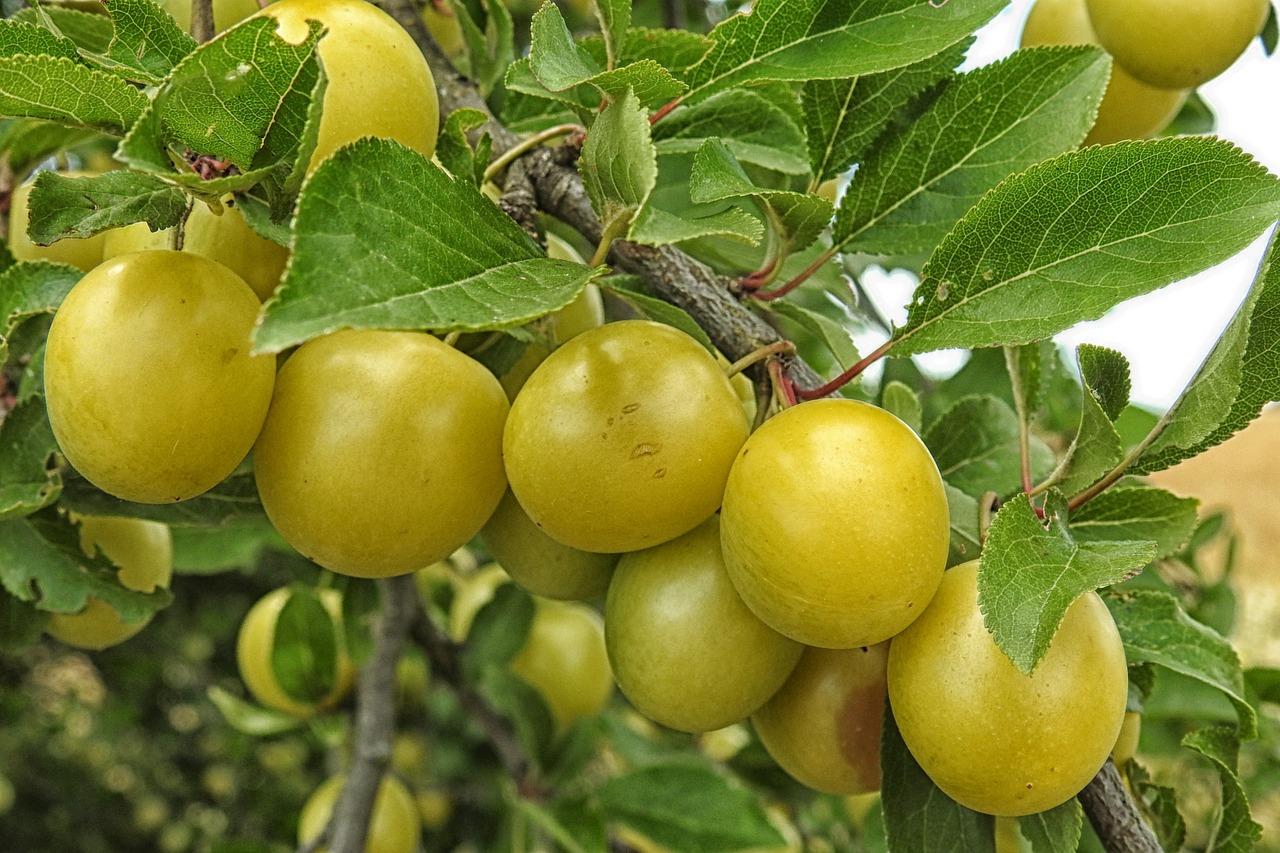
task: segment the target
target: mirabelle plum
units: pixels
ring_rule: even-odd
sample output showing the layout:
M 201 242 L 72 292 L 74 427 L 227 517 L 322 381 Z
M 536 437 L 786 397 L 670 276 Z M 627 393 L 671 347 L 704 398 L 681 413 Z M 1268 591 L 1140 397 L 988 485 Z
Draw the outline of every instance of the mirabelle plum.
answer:
M 1190 93 L 1184 89 L 1163 89 L 1147 85 L 1126 72 L 1119 64 L 1113 62 L 1110 80 L 1099 107 L 1095 123 L 1084 141 L 1085 145 L 1106 144 L 1123 140 L 1147 138 L 1163 130 L 1176 116 Z M 1044 45 L 1098 45 L 1099 41 L 1091 26 L 1084 0 L 1037 0 L 1026 21 L 1020 43 L 1025 47 Z
M 941 478 L 931 455 L 912 429 L 884 409 L 847 399 L 816 400 L 794 406 L 766 421 L 743 446 L 728 477 L 720 525 L 725 559 L 735 586 L 754 613 L 777 631 L 807 645 L 849 649 L 879 643 L 899 632 L 923 611 L 941 579 L 949 542 L 949 512 Z
M 316 590 L 321 602 L 332 618 L 337 655 L 332 687 L 327 694 L 313 704 L 295 699 L 282 688 L 275 674 L 272 662 L 277 622 L 293 591 L 286 586 L 269 592 L 252 606 L 242 621 L 237 638 L 237 660 L 242 679 L 254 698 L 264 706 L 298 717 L 305 717 L 334 706 L 344 698 L 354 684 L 355 672 L 346 650 L 345 635 L 342 625 L 342 605 L 340 592 L 331 588 Z
M 688 336 L 668 326 L 637 320 L 613 323 L 582 333 L 555 351 L 535 371 L 513 404 L 504 435 L 504 457 L 512 490 L 531 519 L 551 537 L 578 550 L 619 553 L 659 544 L 687 532 L 711 515 L 719 505 L 732 457 L 747 437 L 748 423 L 735 391 L 710 354 Z
M 731 583 L 721 554 L 718 518 L 714 516 L 692 531 L 660 546 L 623 555 L 610 585 L 605 610 L 606 643 L 614 673 L 622 692 L 640 712 L 659 723 L 687 732 L 710 732 L 747 718 L 779 690 L 799 660 L 803 647 L 766 626 L 744 604 Z
M 48 338 L 45 363 L 46 402 L 53 431 L 67 460 L 94 485 L 119 498 L 148 504 L 181 501 L 201 494 L 228 476 L 248 453 L 262 427 L 274 384 L 275 358 L 252 355 L 250 336 L 261 304 L 246 283 L 227 268 L 200 255 L 163 249 L 118 256 L 88 272 L 66 297 L 55 316 Z
M 840 649 L 807 648 L 785 685 L 751 718 L 757 734 L 774 760 L 795 779 L 816 790 L 847 795 L 868 793 L 880 789 L 879 751 L 886 690 L 884 677 L 889 644 L 884 643 L 868 648 Z
M 434 152 L 439 126 L 438 99 L 433 77 L 420 50 L 399 24 L 385 12 L 366 0 L 280 0 L 257 13 L 279 21 L 278 35 L 291 44 L 303 43 L 309 33 L 307 20 L 317 20 L 327 28 L 327 34 L 318 47 L 328 80 L 316 146 L 308 171 L 313 170 L 339 148 L 366 136 L 392 139 L 430 158 Z M 370 58 L 377 57 L 377 73 L 370 73 Z
M 922 616 L 891 641 L 888 664 L 888 690 L 894 717 L 907 747 L 925 772 L 949 797 L 974 810 L 1000 816 L 1021 816 L 1048 810 L 1075 796 L 1099 771 L 1116 742 L 1126 710 L 1127 668 L 1122 640 L 1106 607 L 1095 592 L 1084 593 L 1069 607 L 1046 653 L 1030 676 L 1020 672 L 999 648 L 985 626 L 977 599 L 979 566 L 976 560 L 948 570 L 938 591 Z
M 173 561 L 172 537 L 168 526 L 158 522 L 124 517 L 79 517 L 79 537 L 82 550 L 90 557 L 99 551 L 119 567 L 118 580 L 127 588 L 143 592 L 168 587 L 172 575 Z M 45 631 L 65 644 L 85 649 L 99 650 L 119 644 L 137 634 L 148 624 L 149 619 L 125 624 L 113 606 L 91 596 L 85 608 L 75 614 L 51 613 Z
M 1173 89 L 1195 88 L 1219 75 L 1230 66 L 1261 31 L 1271 6 L 1266 0 L 1086 0 L 1091 22 L 1101 44 L 1125 70 L 1148 85 Z
M 281 369 L 271 407 L 255 450 L 255 476 L 265 512 L 286 541 L 325 568 L 357 577 L 384 577 L 411 572 L 445 558 L 479 532 L 505 492 L 500 440 L 509 403 L 496 379 L 482 365 L 426 333 L 346 329 L 307 342 L 296 350 Z

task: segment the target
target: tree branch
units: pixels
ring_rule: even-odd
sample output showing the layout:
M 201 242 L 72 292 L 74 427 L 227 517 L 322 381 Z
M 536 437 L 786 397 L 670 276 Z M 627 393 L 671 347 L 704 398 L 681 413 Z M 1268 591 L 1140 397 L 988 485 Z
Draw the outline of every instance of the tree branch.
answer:
M 354 756 L 346 781 L 328 826 L 324 833 L 299 848 L 299 853 L 312 853 L 324 844 L 330 853 L 362 853 L 379 787 L 390 761 L 395 725 L 396 667 L 412 623 L 420 611 L 413 574 L 381 580 L 382 612 L 376 623 L 373 654 L 360 671 L 356 696 Z
M 1108 758 L 1103 767 L 1091 782 L 1078 795 L 1078 799 L 1104 848 L 1111 853 L 1164 853 L 1163 849 L 1143 819 L 1122 781 L 1112 760 Z
M 461 644 L 455 642 L 443 632 L 426 613 L 419 609 L 417 617 L 412 626 L 412 637 L 427 654 L 433 677 L 448 685 L 467 714 L 480 725 L 508 776 L 516 783 L 517 791 L 524 795 L 528 793 L 531 773 L 530 763 L 510 723 L 467 681 L 462 672 L 460 660 Z
M 212 39 L 215 33 L 213 6 L 212 0 L 191 0 L 191 33 L 197 42 L 202 44 Z
M 640 276 L 657 296 L 689 312 L 725 356 L 732 361 L 782 339 L 776 330 L 732 296 L 732 280 L 672 246 L 652 247 L 616 240 L 609 261 L 622 270 Z M 599 243 L 603 228 L 592 207 L 575 165 L 577 148 L 563 146 L 559 148 L 537 148 L 517 160 L 533 187 L 539 208 L 579 230 L 590 243 Z M 441 117 L 461 107 L 481 110 L 491 117 L 477 132 L 488 131 L 494 140 L 494 155 L 500 155 L 521 142 L 494 117 L 473 82 L 460 75 L 426 31 L 412 0 L 376 0 L 376 4 L 393 16 L 410 34 L 426 56 L 438 89 Z M 821 378 L 799 358 L 786 358 L 787 374 L 798 386 L 808 388 L 821 384 Z

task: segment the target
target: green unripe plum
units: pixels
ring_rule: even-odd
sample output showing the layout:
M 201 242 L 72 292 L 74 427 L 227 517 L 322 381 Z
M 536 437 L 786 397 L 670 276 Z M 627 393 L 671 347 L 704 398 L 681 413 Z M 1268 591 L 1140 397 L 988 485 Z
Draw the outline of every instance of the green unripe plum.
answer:
M 710 732 L 747 718 L 782 686 L 800 658 L 803 647 L 766 626 L 742 602 L 728 576 L 721 553 L 718 518 L 714 516 L 694 530 L 668 543 L 623 555 L 610 585 L 605 608 L 606 644 L 616 680 L 624 695 L 642 714 L 659 723 L 686 732 Z
M 293 698 L 279 683 L 272 662 L 278 618 L 292 595 L 290 587 L 280 587 L 268 593 L 257 601 L 244 616 L 237 637 L 237 661 L 242 680 L 254 698 L 263 706 L 301 718 L 333 707 L 345 697 L 354 683 L 355 671 L 346 650 L 345 634 L 342 623 L 342 602 L 340 592 L 331 588 L 317 590 L 320 601 L 333 619 L 334 640 L 337 653 L 332 689 L 314 704 Z
M 366 136 L 392 139 L 430 158 L 435 148 L 439 128 L 438 97 L 432 74 L 419 48 L 399 24 L 385 12 L 365 0 L 279 0 L 256 14 L 278 20 L 278 35 L 291 44 L 301 44 L 309 34 L 307 19 L 317 20 L 328 29 L 317 50 L 328 78 L 316 146 L 307 172 L 312 171 L 339 148 Z M 370 73 L 371 56 L 377 58 L 377 73 Z
M 1113 63 L 1110 80 L 1099 107 L 1095 123 L 1084 141 L 1084 145 L 1107 144 L 1123 140 L 1148 138 L 1164 129 L 1175 118 L 1188 96 L 1188 90 L 1156 88 L 1143 83 L 1128 73 L 1117 63 Z M 1046 45 L 1099 45 L 1098 39 L 1091 26 L 1084 0 L 1037 0 L 1025 22 L 1021 42 L 1023 47 Z
M 879 755 L 886 690 L 884 678 L 889 645 L 884 643 L 870 647 L 849 649 L 806 648 L 792 674 L 779 691 L 751 717 L 753 725 L 764 746 L 781 768 L 802 784 L 819 791 L 843 795 L 864 794 L 880 789 Z
M 80 548 L 90 557 L 99 551 L 119 567 L 118 579 L 123 586 L 136 591 L 149 592 L 169 586 L 173 565 L 172 537 L 168 526 L 158 522 L 124 517 L 82 517 L 78 520 Z M 84 649 L 99 650 L 116 645 L 134 636 L 148 624 L 149 619 L 128 623 L 123 622 L 115 608 L 92 595 L 84 609 L 76 613 L 51 613 L 45 629 L 47 633 L 65 644 Z
M 68 238 L 56 241 L 48 246 L 41 246 L 32 242 L 27 232 L 29 221 L 29 198 L 34 182 L 28 181 L 14 189 L 11 198 L 8 225 L 9 249 L 18 261 L 45 261 L 68 264 L 86 272 L 92 269 L 102 262 L 105 236 L 101 233 L 87 238 Z M 66 177 L 84 177 L 93 173 L 79 171 L 61 173 Z
M 768 625 L 803 644 L 828 648 L 852 648 L 877 644 L 900 632 L 923 611 L 941 580 L 949 545 L 949 512 L 942 481 L 931 454 L 910 427 L 884 409 L 852 400 L 830 399 L 803 403 L 785 410 L 764 423 L 743 446 L 728 478 L 721 518 L 722 543 L 729 573 L 745 603 Z
M 477 534 L 500 501 L 506 487 L 500 441 L 509 403 L 496 379 L 480 364 L 426 333 L 346 329 L 306 342 L 291 355 L 279 373 L 274 397 L 255 450 L 255 475 L 264 510 L 282 537 L 303 554 L 330 570 L 358 577 L 384 577 L 408 573 L 444 559 Z
M 53 431 L 67 460 L 94 485 L 117 497 L 146 504 L 185 500 L 203 493 L 228 476 L 245 457 L 261 429 L 273 391 L 275 357 L 250 355 L 250 336 L 261 304 L 246 283 L 227 268 L 196 254 L 159 250 L 119 256 L 91 270 L 70 292 L 56 313 L 48 338 L 45 365 L 46 402 Z
M 1117 767 L 1122 768 L 1135 757 L 1140 739 L 1142 718 L 1140 713 L 1129 711 L 1125 715 L 1117 740 L 1112 750 L 1112 758 Z
M 278 284 L 289 256 L 288 250 L 260 236 L 250 228 L 237 208 L 226 206 L 221 214 L 215 214 L 208 205 L 198 203 L 193 207 L 184 229 L 183 250 L 210 258 L 228 267 L 246 281 L 262 302 L 270 297 Z M 143 222 L 106 232 L 103 248 L 103 260 L 136 251 L 169 248 L 172 244 L 172 228 L 154 232 Z
M 924 614 L 892 640 L 888 663 L 888 691 L 894 717 L 905 743 L 923 770 L 945 794 L 970 809 L 999 816 L 1021 816 L 1049 810 L 1075 796 L 1098 773 L 1118 739 L 1127 704 L 1127 667 L 1122 641 L 1108 610 L 1097 593 L 1086 592 L 1069 607 L 1043 658 L 1030 675 L 1022 674 L 1002 652 L 986 628 L 977 598 L 979 565 L 976 561 L 950 569 Z
M 1268 0 L 1086 0 L 1090 19 L 1100 43 L 1126 71 L 1148 85 L 1171 89 L 1195 88 L 1219 75 L 1235 62 L 1262 29 L 1270 7 Z
M 416 801 L 406 786 L 395 776 L 388 774 L 383 777 L 376 796 L 363 849 L 364 853 L 416 853 L 420 844 L 421 824 Z M 345 782 L 345 777 L 340 775 L 330 778 L 315 790 L 304 805 L 299 819 L 298 836 L 299 845 L 303 845 L 320 835 L 328 824 Z M 325 853 L 328 847 L 320 847 L 316 853 Z
M 492 600 L 499 586 L 512 580 L 502 567 L 495 563 L 490 563 L 470 573 L 455 575 L 453 581 L 453 593 L 449 613 L 449 633 L 454 642 L 461 642 L 465 640 L 476 615 L 482 607 Z
M 660 544 L 693 529 L 718 508 L 733 457 L 746 438 L 749 424 L 734 390 L 712 356 L 693 339 L 669 326 L 639 320 L 613 323 L 580 334 L 551 354 L 534 372 L 514 402 L 504 435 L 504 456 L 513 492 L 533 521 L 554 539 L 581 550 L 615 554 Z
M 588 599 L 603 594 L 607 589 L 618 559 L 617 555 L 586 552 L 564 545 L 548 536 L 532 522 L 511 492 L 507 491 L 497 509 L 489 519 L 481 534 L 490 552 L 516 583 L 534 595 L 561 600 Z
M 614 682 L 605 645 L 604 628 L 599 614 L 581 603 L 536 599 L 537 609 L 525 644 L 510 663 L 510 669 L 540 692 L 547 702 L 559 730 L 564 731 L 576 721 L 603 711 L 612 693 Z
M 258 12 L 261 8 L 256 0 L 213 0 L 214 31 L 220 33 Z M 191 32 L 192 5 L 191 0 L 161 0 L 161 6 L 175 21 L 184 32 Z

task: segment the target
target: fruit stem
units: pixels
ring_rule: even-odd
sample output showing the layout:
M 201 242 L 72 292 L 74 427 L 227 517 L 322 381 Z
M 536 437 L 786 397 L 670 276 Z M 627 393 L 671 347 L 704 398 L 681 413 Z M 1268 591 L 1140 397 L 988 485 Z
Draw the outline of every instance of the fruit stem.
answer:
M 191 34 L 198 43 L 202 44 L 212 39 L 215 34 L 213 6 L 212 0 L 191 0 Z
M 785 296 L 812 276 L 835 256 L 838 248 L 833 245 L 820 254 L 810 265 L 791 280 L 771 291 L 755 291 L 752 295 L 756 298 L 763 301 L 770 301 Z
M 725 368 L 725 377 L 732 377 L 762 360 L 781 353 L 795 353 L 795 345 L 788 340 L 781 340 L 757 349 L 731 364 Z
M 891 338 L 870 354 L 863 358 L 832 380 L 812 389 L 797 388 L 795 393 L 799 400 L 812 400 L 827 396 L 835 392 L 858 376 L 868 367 L 881 358 L 898 342 Z
M 979 518 L 978 531 L 980 544 L 985 545 L 990 526 L 999 501 L 999 494 L 993 491 L 986 491 L 982 496 L 979 502 Z
M 574 133 L 586 133 L 585 128 L 578 124 L 568 123 L 551 127 L 537 133 L 521 142 L 492 161 L 483 174 L 483 182 L 493 181 L 496 176 L 512 162 L 527 152 L 556 138 Z
M 649 121 L 651 127 L 655 125 L 673 110 L 682 103 L 683 95 L 674 99 L 666 104 L 658 110 L 651 114 Z
M 1068 501 L 1068 511 L 1074 511 L 1120 480 L 1130 468 L 1157 439 L 1168 425 L 1176 407 L 1172 407 L 1165 412 L 1147 435 L 1112 469 L 1098 481 Z
M 780 360 L 771 358 L 768 362 L 768 369 L 775 393 L 778 398 L 780 408 L 788 408 L 797 404 L 796 388 L 793 382 L 785 375 Z
M 185 243 L 185 227 L 194 207 L 194 197 L 188 196 L 186 202 L 185 208 L 176 226 L 173 231 L 172 240 L 172 248 L 177 251 L 182 251 Z
M 622 235 L 630 224 L 630 217 L 620 216 L 613 219 L 603 227 L 601 238 L 593 255 L 587 265 L 592 268 L 603 266 L 607 258 L 611 246 L 614 240 Z
M 454 331 L 446 334 L 442 341 L 446 346 L 455 347 L 462 334 L 460 331 Z

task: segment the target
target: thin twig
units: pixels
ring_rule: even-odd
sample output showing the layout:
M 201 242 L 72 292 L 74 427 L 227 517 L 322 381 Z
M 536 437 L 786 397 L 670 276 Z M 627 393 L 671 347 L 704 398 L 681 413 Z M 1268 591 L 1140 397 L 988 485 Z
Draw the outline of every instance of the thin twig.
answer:
M 213 0 L 191 0 L 191 34 L 196 41 L 202 44 L 211 40 L 215 34 L 213 6 Z
M 382 598 L 382 611 L 375 624 L 373 654 L 361 669 L 356 694 L 354 753 L 344 786 L 326 832 L 328 853 L 362 853 L 379 787 L 390 761 L 395 725 L 396 668 L 411 626 L 420 610 L 413 574 L 383 579 L 379 584 Z
M 1163 849 L 1131 799 L 1112 760 L 1108 758 L 1102 769 L 1077 797 L 1104 848 L 1111 853 L 1164 853 Z

